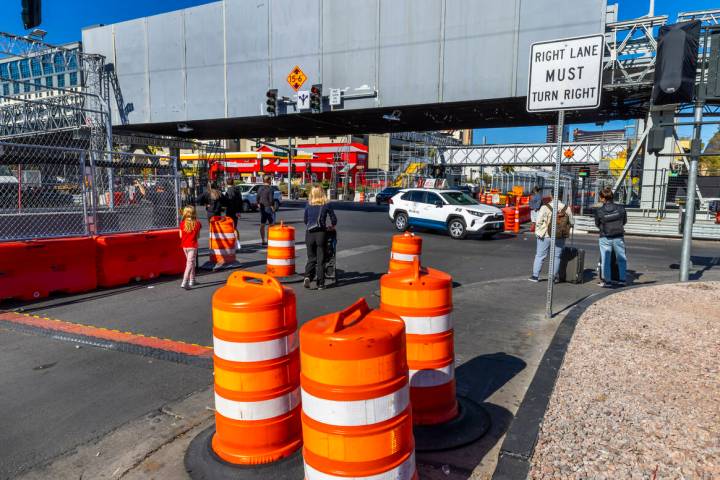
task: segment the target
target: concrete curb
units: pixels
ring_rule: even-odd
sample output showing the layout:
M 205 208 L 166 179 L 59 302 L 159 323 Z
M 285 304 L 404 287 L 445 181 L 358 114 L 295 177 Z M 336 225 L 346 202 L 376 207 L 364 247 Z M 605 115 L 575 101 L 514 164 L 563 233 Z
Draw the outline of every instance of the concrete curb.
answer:
M 531 383 L 515 416 L 507 432 L 501 448 L 497 465 L 491 480 L 515 480 L 527 478 L 530 468 L 530 462 L 538 439 L 540 427 L 549 403 L 564 357 L 578 321 L 587 308 L 608 296 L 625 290 L 613 290 L 591 294 L 573 307 L 560 324 L 540 363 Z

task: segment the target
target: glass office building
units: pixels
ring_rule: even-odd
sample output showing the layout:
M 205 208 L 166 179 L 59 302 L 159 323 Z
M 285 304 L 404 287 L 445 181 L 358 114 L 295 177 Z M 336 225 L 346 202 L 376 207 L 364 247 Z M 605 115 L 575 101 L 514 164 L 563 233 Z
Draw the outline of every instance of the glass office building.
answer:
M 78 69 L 78 53 L 80 49 L 80 42 L 75 42 L 63 46 L 67 51 L 40 54 L 35 57 L 21 59 L 16 57 L 0 58 L 0 103 L 11 101 L 17 97 L 29 99 L 33 99 L 56 95 L 61 92 L 56 89 L 74 89 L 79 86 L 80 78 L 80 73 Z

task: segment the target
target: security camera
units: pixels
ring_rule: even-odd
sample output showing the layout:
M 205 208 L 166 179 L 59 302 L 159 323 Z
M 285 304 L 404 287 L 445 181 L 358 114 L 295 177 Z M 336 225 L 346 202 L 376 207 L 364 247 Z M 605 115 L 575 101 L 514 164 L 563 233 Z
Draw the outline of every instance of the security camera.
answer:
M 193 131 L 194 129 L 185 123 L 178 123 L 177 126 L 177 130 L 182 133 L 188 133 Z
M 393 111 L 390 115 L 386 114 L 382 117 L 384 120 L 398 122 L 401 120 L 400 117 L 402 113 L 400 110 L 393 110 Z

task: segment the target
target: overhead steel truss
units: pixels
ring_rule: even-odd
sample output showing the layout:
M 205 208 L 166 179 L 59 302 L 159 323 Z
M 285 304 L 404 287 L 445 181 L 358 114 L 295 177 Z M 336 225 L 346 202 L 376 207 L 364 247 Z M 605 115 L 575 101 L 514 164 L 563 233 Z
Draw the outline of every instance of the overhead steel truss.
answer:
M 68 89 L 53 87 L 31 85 L 33 92 L 41 91 L 52 93 L 38 98 L 25 98 L 21 96 L 4 97 L 9 100 L 0 106 L 0 138 L 13 138 L 73 130 L 89 130 L 89 147 L 95 150 L 105 150 L 111 147 L 110 133 L 109 104 L 105 99 L 108 82 L 104 74 L 105 58 L 101 55 L 83 53 L 80 49 L 71 49 L 46 43 L 39 39 L 28 36 L 20 36 L 0 31 L 0 57 L 21 59 L 50 58 L 54 65 L 62 64 L 65 71 L 78 70 L 79 82 L 78 87 Z M 4 77 L 2 81 L 24 84 L 29 82 Z
M 448 166 L 551 166 L 555 164 L 557 152 L 557 144 L 553 143 L 540 144 L 479 145 L 456 147 L 439 147 L 438 156 L 439 163 Z M 615 158 L 627 150 L 627 142 L 623 141 L 615 142 L 594 142 L 568 143 L 563 145 L 562 165 L 586 165 L 599 164 L 602 159 Z

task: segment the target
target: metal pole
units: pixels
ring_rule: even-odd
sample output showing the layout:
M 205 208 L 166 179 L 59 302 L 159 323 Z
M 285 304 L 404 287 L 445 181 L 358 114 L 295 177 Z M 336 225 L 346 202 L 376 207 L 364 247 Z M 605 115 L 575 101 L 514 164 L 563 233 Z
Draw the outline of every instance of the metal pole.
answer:
M 558 139 L 556 157 L 555 173 L 552 204 L 552 216 L 550 238 L 551 239 L 549 257 L 548 284 L 546 302 L 546 319 L 552 318 L 552 306 L 553 296 L 555 260 L 557 225 L 558 201 L 560 185 L 561 157 L 562 159 L 564 118 L 565 114 L 563 109 L 558 112 L 558 126 L 557 131 Z
M 696 183 L 698 167 L 698 162 L 701 146 L 701 124 L 703 112 L 703 100 L 698 100 L 695 106 L 693 136 L 691 147 L 690 169 L 688 177 L 686 207 L 680 266 L 680 282 L 687 282 L 689 278 L 689 270 L 691 255 L 691 249 L 693 225 L 695 212 Z
M 295 198 L 294 193 L 292 187 L 292 175 L 293 153 L 293 138 L 289 136 L 288 141 L 289 150 L 288 155 L 288 186 L 289 198 L 294 201 Z

